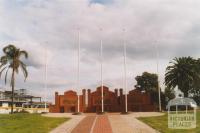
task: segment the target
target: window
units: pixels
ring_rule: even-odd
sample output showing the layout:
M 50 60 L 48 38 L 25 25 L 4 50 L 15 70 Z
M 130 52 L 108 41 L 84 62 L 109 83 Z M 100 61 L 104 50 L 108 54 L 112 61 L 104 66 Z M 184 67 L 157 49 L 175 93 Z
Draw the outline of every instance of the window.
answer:
M 22 107 L 22 103 L 16 103 L 16 105 L 15 103 L 16 107 Z

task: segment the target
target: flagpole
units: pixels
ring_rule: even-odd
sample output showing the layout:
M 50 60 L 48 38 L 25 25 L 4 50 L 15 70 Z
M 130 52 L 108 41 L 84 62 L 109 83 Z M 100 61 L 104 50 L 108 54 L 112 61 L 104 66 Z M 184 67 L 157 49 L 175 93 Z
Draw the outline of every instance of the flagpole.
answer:
M 102 37 L 100 43 L 101 47 L 100 45 L 101 49 L 100 47 L 101 61 L 101 96 L 102 110 L 102 114 L 104 111 L 104 102 L 103 98 L 104 100 L 103 93 L 104 93 L 103 88 L 103 46 Z M 101 27 L 100 30 L 101 31 L 102 31 Z M 101 35 L 102 35 L 102 34 L 101 33 Z
M 124 43 L 123 41 L 124 49 L 124 82 L 125 96 L 125 113 L 129 112 L 128 111 L 127 106 L 127 68 L 126 55 L 126 43 L 125 34 L 126 30 L 124 29 L 123 28 L 124 36 Z
M 77 89 L 78 103 L 77 111 L 79 114 L 80 110 L 80 99 L 79 95 L 80 83 L 80 30 L 78 27 L 78 54 L 77 52 L 78 56 L 78 61 L 77 66 L 78 64 L 77 77 Z
M 155 42 L 156 56 L 157 70 L 158 82 L 157 87 L 158 87 L 159 101 L 159 111 L 161 112 L 162 111 L 161 104 L 161 96 L 160 92 L 161 94 L 160 89 L 160 85 L 159 81 L 160 83 L 159 78 L 159 54 L 157 45 L 157 41 Z
M 45 112 L 47 112 L 47 102 L 46 104 L 47 98 L 46 92 L 47 90 L 47 52 L 45 48 L 45 85 L 44 83 L 45 89 Z

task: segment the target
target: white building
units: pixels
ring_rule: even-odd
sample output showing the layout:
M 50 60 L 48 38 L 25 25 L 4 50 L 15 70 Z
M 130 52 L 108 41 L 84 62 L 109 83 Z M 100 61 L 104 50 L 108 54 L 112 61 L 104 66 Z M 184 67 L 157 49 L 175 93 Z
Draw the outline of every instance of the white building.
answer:
M 41 101 L 41 97 L 34 96 L 30 95 L 28 95 L 26 89 L 19 89 L 14 91 L 14 103 L 13 101 L 14 107 L 14 112 L 26 111 L 32 113 L 40 113 L 48 111 L 48 104 L 47 107 L 46 111 L 45 109 L 45 103 Z M 12 92 L 10 91 L 0 91 L 0 113 L 10 113 L 11 109 L 12 102 L 11 98 L 12 96 Z

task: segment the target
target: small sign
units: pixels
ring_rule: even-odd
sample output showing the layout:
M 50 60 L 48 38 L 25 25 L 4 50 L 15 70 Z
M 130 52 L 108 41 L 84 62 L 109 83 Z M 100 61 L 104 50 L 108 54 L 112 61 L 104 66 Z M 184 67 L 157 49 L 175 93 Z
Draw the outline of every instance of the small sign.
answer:
M 187 98 L 176 98 L 171 100 L 170 100 L 167 106 L 168 110 L 168 128 L 177 129 L 187 129 L 196 128 L 196 103 L 193 99 Z M 171 110 L 171 108 L 173 108 L 176 110 Z M 179 107 L 181 108 L 179 111 Z M 189 107 L 189 111 L 188 109 Z
M 195 116 L 192 114 L 169 114 L 168 121 L 168 128 L 183 129 L 197 128 L 196 127 L 196 123 Z

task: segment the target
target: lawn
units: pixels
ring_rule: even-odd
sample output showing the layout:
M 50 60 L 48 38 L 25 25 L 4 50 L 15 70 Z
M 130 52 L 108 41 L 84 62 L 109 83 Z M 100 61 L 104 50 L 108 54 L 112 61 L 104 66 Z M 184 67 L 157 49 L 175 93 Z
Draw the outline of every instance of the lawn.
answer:
M 186 130 L 182 129 L 176 130 L 178 129 L 174 130 L 176 129 L 169 129 L 168 127 L 168 123 L 167 114 L 163 115 L 165 116 L 148 117 L 143 117 L 137 118 L 147 124 L 153 128 L 157 130 L 162 133 L 200 133 L 200 111 L 198 111 L 197 114 L 197 122 L 196 126 L 197 125 L 196 129 L 190 129 Z
M 0 117 L 0 133 L 47 133 L 51 130 L 56 127 L 60 124 L 68 120 L 70 119 L 68 118 L 56 118 L 44 117 L 39 114 L 12 114 L 14 115 L 6 114 L 1 114 Z

